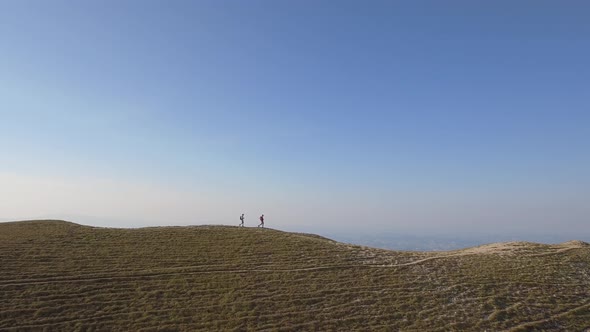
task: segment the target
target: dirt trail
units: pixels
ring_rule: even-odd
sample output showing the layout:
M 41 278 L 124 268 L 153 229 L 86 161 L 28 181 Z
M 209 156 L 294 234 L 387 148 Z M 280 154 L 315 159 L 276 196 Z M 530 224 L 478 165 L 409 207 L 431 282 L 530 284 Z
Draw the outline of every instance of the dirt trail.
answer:
M 183 275 L 226 273 L 275 272 L 295 272 L 366 267 L 373 268 L 394 268 L 414 265 L 434 260 L 483 254 L 500 253 L 514 253 L 516 247 L 511 243 L 501 243 L 466 249 L 452 254 L 444 255 L 438 255 L 420 259 L 405 263 L 395 264 L 354 264 L 328 265 L 298 268 L 289 269 L 265 268 L 241 269 L 214 269 L 210 270 L 190 271 L 193 269 L 205 269 L 212 266 L 219 267 L 223 265 L 209 265 L 187 266 L 154 269 L 139 271 L 126 275 L 105 275 L 101 276 L 91 275 L 87 275 L 26 280 L 10 280 L 0 281 L 0 287 L 40 284 L 80 282 L 96 282 L 110 280 L 131 280 L 139 278 L 149 278 L 172 275 Z M 579 245 L 566 243 L 565 248 L 555 249 L 545 253 L 537 254 L 528 254 L 527 257 L 537 257 L 558 254 L 583 247 Z
M 523 330 L 528 330 L 538 325 L 549 322 L 555 319 L 559 319 L 560 318 L 584 309 L 590 309 L 590 302 L 579 306 L 558 314 L 549 317 L 544 319 L 535 321 L 527 322 L 520 324 L 504 331 L 511 332 L 515 332 Z
M 211 274 L 218 273 L 237 273 L 266 272 L 270 273 L 277 272 L 292 272 L 313 271 L 335 269 L 362 268 L 362 267 L 373 268 L 393 268 L 414 265 L 433 260 L 460 256 L 473 255 L 475 253 L 462 253 L 442 256 L 435 256 L 417 260 L 411 262 L 398 264 L 354 264 L 328 265 L 289 269 L 268 268 L 242 269 L 218 269 L 212 270 L 190 271 L 192 269 L 199 269 L 206 268 L 208 265 L 200 266 L 191 266 L 164 268 L 153 270 L 145 270 L 127 275 L 107 275 L 98 277 L 93 275 L 63 277 L 40 279 L 34 279 L 25 281 L 21 280 L 8 280 L 0 282 L 0 287 L 11 286 L 17 286 L 39 284 L 82 282 L 96 282 L 110 280 L 131 280 L 139 278 L 150 278 L 162 276 L 177 275 Z

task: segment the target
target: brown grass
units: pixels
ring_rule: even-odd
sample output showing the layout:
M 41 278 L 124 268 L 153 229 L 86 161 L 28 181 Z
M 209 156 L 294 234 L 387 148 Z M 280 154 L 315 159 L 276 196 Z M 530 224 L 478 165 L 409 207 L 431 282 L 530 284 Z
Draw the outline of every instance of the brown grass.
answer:
M 316 236 L 265 229 L 214 226 L 119 229 L 93 228 L 60 221 L 31 221 L 0 224 L 0 330 L 35 330 L 78 331 L 115 330 L 130 331 L 225 330 L 234 331 L 257 330 L 280 331 L 285 330 L 407 330 L 422 331 L 475 330 L 565 330 L 578 331 L 590 328 L 590 246 L 581 242 L 570 242 L 559 245 L 545 245 L 519 242 L 489 245 L 451 252 L 397 252 L 343 244 Z

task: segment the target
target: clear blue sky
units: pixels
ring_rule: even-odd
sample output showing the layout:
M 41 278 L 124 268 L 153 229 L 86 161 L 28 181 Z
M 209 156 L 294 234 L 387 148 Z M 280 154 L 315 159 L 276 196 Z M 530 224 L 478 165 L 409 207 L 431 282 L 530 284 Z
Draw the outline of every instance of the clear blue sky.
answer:
M 425 232 L 521 232 L 588 234 L 590 209 L 590 4 L 584 1 L 199 1 L 39 1 L 0 0 L 0 190 L 0 218 L 63 217 L 86 223 L 123 226 L 216 223 L 235 224 L 243 211 L 252 225 L 260 213 L 266 213 L 270 227 L 311 231 L 338 229 L 351 230 Z

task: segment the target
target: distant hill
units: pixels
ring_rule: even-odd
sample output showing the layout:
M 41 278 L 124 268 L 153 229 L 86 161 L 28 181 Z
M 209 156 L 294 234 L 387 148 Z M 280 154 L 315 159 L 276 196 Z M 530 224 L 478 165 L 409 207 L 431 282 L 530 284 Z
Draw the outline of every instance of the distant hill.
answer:
M 284 232 L 268 229 L 215 226 L 161 227 L 135 229 L 114 229 L 89 227 L 62 221 L 26 221 L 0 224 L 0 331 L 43 330 L 64 331 L 85 330 L 155 331 L 198 330 L 216 331 L 275 330 L 410 330 L 415 331 L 482 330 L 558 330 L 581 331 L 590 328 L 590 245 L 579 241 L 550 245 L 521 242 L 497 243 L 461 250 L 442 252 L 417 252 L 391 251 L 344 244 L 314 235 Z

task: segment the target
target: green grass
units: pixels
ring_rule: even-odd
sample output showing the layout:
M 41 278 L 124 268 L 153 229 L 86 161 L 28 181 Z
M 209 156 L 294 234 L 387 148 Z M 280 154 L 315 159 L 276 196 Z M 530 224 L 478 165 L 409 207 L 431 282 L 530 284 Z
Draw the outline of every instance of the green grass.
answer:
M 509 243 L 449 252 L 406 252 L 382 250 L 340 243 L 314 235 L 289 233 L 268 229 L 210 226 L 127 229 L 94 228 L 61 221 L 28 221 L 0 224 L 0 330 L 102 331 L 106 330 L 137 331 L 218 330 L 240 331 L 253 330 L 283 331 L 294 330 L 340 331 L 349 330 L 479 331 L 488 330 L 561 330 L 580 331 L 590 328 L 590 246 L 576 242 L 554 245 L 526 243 Z

